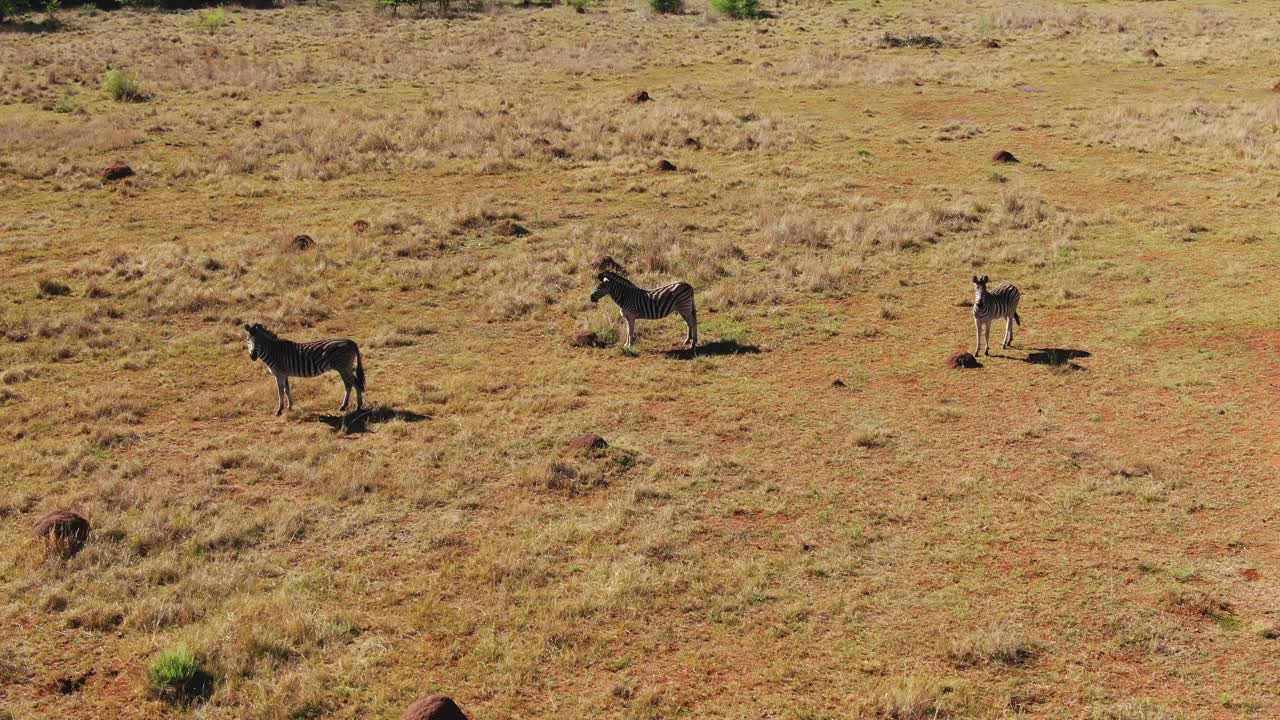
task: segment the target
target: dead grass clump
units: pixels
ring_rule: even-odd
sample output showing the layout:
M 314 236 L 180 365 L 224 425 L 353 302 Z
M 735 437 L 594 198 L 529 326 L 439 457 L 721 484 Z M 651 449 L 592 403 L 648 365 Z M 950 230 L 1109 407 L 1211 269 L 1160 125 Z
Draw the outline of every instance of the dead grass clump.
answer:
M 1037 226 L 1046 220 L 1049 216 L 1049 210 L 1042 197 L 1037 194 L 1017 191 L 1010 191 L 1002 194 L 999 206 L 1000 213 L 993 222 L 998 228 L 1017 229 L 1025 229 Z
M 823 227 L 812 214 L 798 212 L 787 212 L 777 217 L 767 220 L 763 223 L 760 233 L 766 245 L 765 257 L 777 257 L 789 251 L 798 248 L 813 250 L 821 250 L 829 248 L 827 228 Z
M 892 681 L 881 688 L 872 702 L 872 709 L 876 716 L 888 720 L 938 720 L 955 717 L 962 709 L 962 686 L 925 676 L 913 675 Z
M 1040 650 L 1040 646 L 1020 633 L 1003 628 L 994 628 L 989 630 L 977 631 L 955 641 L 949 652 L 949 657 L 960 666 L 974 666 L 990 663 L 997 663 L 1005 665 L 1022 665 L 1036 656 Z
M 514 226 L 514 221 L 521 219 L 519 213 L 506 209 L 492 199 L 474 199 L 467 202 L 455 205 L 448 209 L 442 218 L 444 223 L 453 233 L 474 232 L 501 224 L 505 227 L 504 221 Z
M 894 48 L 900 48 L 907 47 L 914 48 L 937 49 L 945 46 L 943 42 L 934 36 L 920 34 L 912 32 L 900 36 L 886 31 L 880 38 L 878 43 L 881 47 Z
M 43 278 L 37 281 L 37 296 L 43 298 L 66 296 L 71 294 L 71 288 L 66 284 L 60 281 L 49 278 Z
M 270 595 L 245 599 L 232 605 L 220 620 L 200 628 L 194 635 L 196 643 L 215 675 L 226 678 L 238 686 L 240 680 L 271 673 L 294 663 L 314 656 L 329 646 L 347 641 L 358 633 L 358 626 L 351 617 L 323 613 L 309 599 L 282 590 Z
M 880 427 L 873 426 L 869 426 L 857 430 L 852 434 L 851 439 L 855 446 L 864 449 L 877 449 L 886 446 L 890 441 L 892 437 L 890 432 Z
M 1016 5 L 1004 7 L 992 16 L 989 22 L 992 26 L 1003 30 L 1022 31 L 1045 28 L 1055 30 L 1081 28 L 1091 20 L 1089 13 L 1084 9 L 1063 4 L 1045 5 Z
M 1175 612 L 1213 620 L 1221 622 L 1229 622 L 1233 618 L 1232 607 L 1230 603 L 1199 588 L 1187 587 L 1178 587 L 1167 590 L 1160 599 L 1166 607 Z
M 1089 720 L 1181 720 L 1181 716 L 1163 705 L 1159 705 L 1149 701 L 1127 701 L 1118 703 L 1104 705 L 1092 708 L 1088 716 Z
M 1148 151 L 1209 153 L 1215 151 L 1245 162 L 1254 168 L 1272 170 L 1280 168 L 1280 154 L 1276 151 L 1274 139 L 1275 128 L 1280 126 L 1280 101 L 1267 100 L 1240 100 L 1222 103 L 1203 101 L 1190 104 L 1166 102 L 1124 106 L 1086 117 L 1082 123 L 1091 138 L 1097 142 Z
M 5 370 L 0 376 L 0 383 L 7 385 L 12 385 L 26 382 L 38 376 L 39 372 L 38 368 L 17 367 Z

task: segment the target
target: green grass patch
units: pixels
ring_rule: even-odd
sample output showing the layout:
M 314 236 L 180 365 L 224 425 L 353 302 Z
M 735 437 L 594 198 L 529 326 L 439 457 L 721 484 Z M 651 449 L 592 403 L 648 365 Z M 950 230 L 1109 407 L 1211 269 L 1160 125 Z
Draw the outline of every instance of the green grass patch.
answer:
M 228 19 L 225 10 L 221 7 L 211 9 L 198 11 L 195 15 L 193 21 L 193 25 L 196 30 L 208 34 L 213 34 L 228 24 Z
M 710 0 L 711 7 L 720 14 L 739 19 L 754 19 L 760 17 L 759 0 Z

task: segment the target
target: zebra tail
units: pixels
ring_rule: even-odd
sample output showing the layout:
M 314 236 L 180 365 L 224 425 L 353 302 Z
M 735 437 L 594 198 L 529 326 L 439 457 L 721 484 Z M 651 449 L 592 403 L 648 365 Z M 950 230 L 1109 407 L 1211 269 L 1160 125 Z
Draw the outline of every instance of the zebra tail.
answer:
M 356 349 L 357 360 L 356 371 L 356 387 L 362 394 L 365 390 L 365 375 L 360 351 L 358 347 Z
M 1021 322 L 1019 314 L 1015 311 L 1013 316 L 1015 320 L 1015 321 L 1019 327 L 1021 326 Z

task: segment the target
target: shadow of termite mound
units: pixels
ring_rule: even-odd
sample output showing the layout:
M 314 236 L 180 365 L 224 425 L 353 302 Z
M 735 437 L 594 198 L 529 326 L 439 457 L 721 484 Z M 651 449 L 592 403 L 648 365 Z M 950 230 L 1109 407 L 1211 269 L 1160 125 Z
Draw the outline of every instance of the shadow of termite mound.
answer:
M 1072 361 L 1079 358 L 1086 358 L 1092 356 L 1089 351 L 1077 349 L 1051 348 L 1038 348 L 1029 353 L 1025 361 L 1032 364 L 1046 365 L 1057 368 L 1066 368 L 1074 370 L 1085 370 L 1084 367 Z
M 397 420 L 409 423 L 413 423 L 428 420 L 432 416 L 420 414 L 410 410 L 397 409 L 385 406 L 378 406 L 345 414 L 335 415 L 317 415 L 314 419 L 328 426 L 336 432 L 344 434 L 359 434 L 367 432 L 375 425 Z

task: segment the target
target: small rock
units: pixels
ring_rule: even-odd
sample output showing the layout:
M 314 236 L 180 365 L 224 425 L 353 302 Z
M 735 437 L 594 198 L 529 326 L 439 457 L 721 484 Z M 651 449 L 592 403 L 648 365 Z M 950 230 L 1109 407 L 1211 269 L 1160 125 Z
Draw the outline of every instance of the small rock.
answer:
M 971 353 L 959 351 L 949 355 L 946 361 L 947 367 L 954 369 L 971 368 L 980 368 L 981 366 L 977 360 Z
M 701 150 L 702 146 L 701 142 L 697 139 L 691 136 L 685 138 L 683 142 L 684 146 L 687 148 L 695 150 Z
M 503 219 L 494 224 L 491 229 L 494 234 L 503 237 L 521 237 L 529 235 L 531 231 L 509 219 Z
M 1002 47 L 1000 42 L 994 39 L 986 39 L 981 44 L 982 47 L 990 49 L 998 49 Z
M 467 720 L 466 716 L 451 698 L 441 695 L 431 695 L 417 700 L 408 707 L 403 715 L 401 720 Z
M 672 163 L 667 160 L 661 159 L 655 165 L 655 169 L 660 172 L 673 172 L 677 170 L 677 167 Z
M 304 251 L 314 247 L 315 242 L 309 235 L 301 234 L 294 237 L 289 244 L 292 249 L 299 251 Z
M 102 175 L 104 181 L 113 181 L 122 179 L 133 176 L 135 174 L 130 166 L 120 163 L 109 166 L 104 170 Z
M 1155 59 L 1160 57 L 1160 54 L 1153 48 L 1148 48 L 1143 52 L 1143 56 L 1150 59 Z
M 1277 82 L 1273 87 L 1273 92 L 1280 93 L 1280 82 Z
M 575 347 L 598 348 L 606 347 L 606 343 L 593 332 L 580 332 L 571 336 L 569 341 L 571 346 Z
M 1005 163 L 1018 163 L 1019 161 L 1013 154 L 1005 150 L 1002 150 L 995 153 L 992 157 L 992 162 Z
M 847 387 L 846 383 L 841 379 L 837 379 L 832 382 L 832 388 L 843 388 Z
M 608 447 L 608 443 L 601 436 L 594 434 L 585 434 L 574 439 L 569 443 L 568 447 L 573 450 L 587 451 L 604 449 Z
M 361 234 L 367 231 L 369 227 L 369 223 L 363 219 L 359 219 L 354 222 L 352 226 L 354 231 L 358 234 Z
M 638 104 L 651 101 L 652 99 L 646 90 L 638 90 L 627 96 L 626 102 L 632 104 Z
M 33 535 L 45 541 L 51 550 L 69 558 L 79 552 L 87 541 L 90 531 L 90 524 L 84 517 L 68 510 L 54 510 L 41 518 L 33 525 Z
M 263 124 L 261 120 L 259 119 L 254 119 L 251 124 L 253 128 L 260 128 Z

